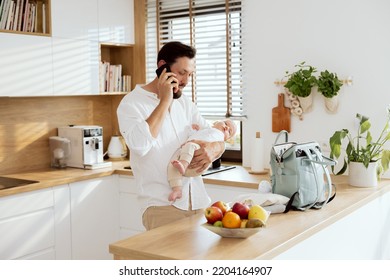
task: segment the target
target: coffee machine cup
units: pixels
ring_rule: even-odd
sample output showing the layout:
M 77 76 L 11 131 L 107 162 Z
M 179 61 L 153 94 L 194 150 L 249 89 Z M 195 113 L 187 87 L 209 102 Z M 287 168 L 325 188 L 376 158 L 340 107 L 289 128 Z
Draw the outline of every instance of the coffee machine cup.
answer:
M 49 137 L 50 150 L 51 158 L 51 167 L 58 168 L 66 168 L 67 166 L 67 161 L 69 157 L 70 153 L 71 146 L 70 144 L 70 140 L 66 138 L 57 136 L 51 136 L 53 137 Z

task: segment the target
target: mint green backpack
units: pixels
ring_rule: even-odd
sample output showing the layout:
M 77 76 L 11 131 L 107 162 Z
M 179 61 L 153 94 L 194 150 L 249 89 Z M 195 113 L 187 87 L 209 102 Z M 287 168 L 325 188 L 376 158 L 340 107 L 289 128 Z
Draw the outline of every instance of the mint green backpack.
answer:
M 288 142 L 288 131 L 282 130 L 278 135 L 271 149 L 270 161 L 271 171 L 271 183 L 273 193 L 279 194 L 291 198 L 287 204 L 285 212 L 287 212 L 291 209 L 304 210 L 311 208 L 320 209 L 334 198 L 336 193 L 332 185 L 329 171 L 327 166 L 336 165 L 336 161 L 322 155 L 319 144 L 315 142 L 311 142 L 299 144 L 292 142 Z M 278 143 L 279 139 L 283 134 L 286 140 L 282 143 Z

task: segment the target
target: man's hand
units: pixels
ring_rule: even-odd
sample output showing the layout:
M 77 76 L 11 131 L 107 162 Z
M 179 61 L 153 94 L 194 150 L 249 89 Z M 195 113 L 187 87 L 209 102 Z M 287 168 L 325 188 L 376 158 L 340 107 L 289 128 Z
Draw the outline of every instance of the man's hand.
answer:
M 225 147 L 224 142 L 211 142 L 213 143 L 196 140 L 191 141 L 200 145 L 200 149 L 196 150 L 194 154 L 194 156 L 188 168 L 192 169 L 196 169 L 196 171 L 200 173 L 204 171 L 209 167 L 212 162 L 221 156 L 224 151 Z
M 176 93 L 178 89 L 178 81 L 175 73 L 171 72 L 168 73 L 166 67 L 162 72 L 158 80 L 158 84 L 159 96 L 160 102 L 165 102 L 170 105 L 172 103 L 173 97 L 173 89 Z

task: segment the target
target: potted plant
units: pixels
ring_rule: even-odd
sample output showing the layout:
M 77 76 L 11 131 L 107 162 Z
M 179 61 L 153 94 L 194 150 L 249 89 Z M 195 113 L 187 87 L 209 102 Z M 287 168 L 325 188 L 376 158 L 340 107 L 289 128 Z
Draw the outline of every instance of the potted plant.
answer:
M 342 81 L 338 79 L 337 74 L 335 73 L 331 73 L 327 70 L 326 70 L 322 72 L 321 71 L 316 83 L 318 88 L 318 92 L 319 92 L 324 96 L 325 102 L 325 106 L 328 112 L 329 112 L 333 113 L 337 111 L 338 105 L 338 100 L 337 96 L 340 89 L 342 85 Z
M 349 184 L 354 186 L 369 187 L 377 186 L 377 181 L 384 172 L 388 170 L 390 158 L 390 150 L 384 148 L 384 146 L 389 139 L 390 141 L 390 130 L 389 126 L 390 120 L 390 105 L 387 109 L 387 119 L 384 127 L 378 139 L 374 142 L 370 131 L 371 125 L 368 117 L 359 114 L 355 115 L 359 122 L 359 126 L 357 131 L 357 135 L 353 137 L 348 129 L 337 130 L 330 139 L 329 142 L 331 151 L 329 156 L 334 159 L 338 159 L 341 155 L 342 145 L 344 140 L 347 139 L 347 146 L 345 150 L 344 164 L 338 173 L 335 173 L 334 167 L 332 167 L 333 173 L 337 175 L 343 174 L 349 166 Z M 373 172 L 369 175 L 363 175 L 370 171 Z M 355 168 L 363 168 L 357 170 Z
M 305 65 L 305 62 L 301 62 L 300 64 L 294 66 L 298 68 L 297 71 L 290 73 L 286 70 L 286 77 L 288 77 L 287 83 L 283 86 L 286 88 L 294 95 L 297 96 L 301 104 L 303 111 L 306 112 L 311 108 L 312 102 L 312 97 L 311 93 L 313 86 L 315 86 L 317 81 L 316 77 L 312 74 L 316 72 L 316 68 L 309 65 Z

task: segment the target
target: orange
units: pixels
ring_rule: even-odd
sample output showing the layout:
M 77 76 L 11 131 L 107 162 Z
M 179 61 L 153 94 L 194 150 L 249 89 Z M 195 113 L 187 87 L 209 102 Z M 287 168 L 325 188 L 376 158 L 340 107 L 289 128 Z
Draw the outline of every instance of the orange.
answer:
M 233 212 L 226 212 L 222 220 L 223 227 L 228 228 L 240 228 L 241 226 L 241 220 L 239 215 Z

